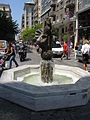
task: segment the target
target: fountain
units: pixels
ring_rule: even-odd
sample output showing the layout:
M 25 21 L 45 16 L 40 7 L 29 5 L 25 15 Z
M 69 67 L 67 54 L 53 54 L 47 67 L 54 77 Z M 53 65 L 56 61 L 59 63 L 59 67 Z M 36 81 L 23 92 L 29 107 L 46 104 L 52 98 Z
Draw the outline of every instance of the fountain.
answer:
M 41 55 L 42 60 L 41 63 L 41 80 L 45 83 L 51 83 L 53 80 L 53 67 L 54 69 L 53 64 L 54 64 L 52 60 L 53 53 L 52 52 L 52 36 L 51 29 L 52 31 L 51 23 L 51 19 L 50 18 L 46 18 L 45 22 L 44 23 L 44 27 L 41 41 L 39 41 L 39 45 L 42 50 Z
M 78 106 L 87 104 L 90 98 L 90 73 L 83 70 L 79 68 L 75 67 L 66 66 L 62 65 L 54 65 L 54 63 L 52 60 L 52 50 L 51 52 L 52 44 L 51 27 L 51 23 L 49 18 L 47 18 L 44 25 L 44 30 L 42 35 L 42 39 L 39 43 L 42 49 L 42 53 L 41 54 L 42 60 L 40 65 L 26 65 L 22 66 L 12 69 L 4 71 L 1 77 L 0 82 L 0 97 L 20 105 L 33 110 L 38 111 L 44 110 L 55 109 L 70 107 Z

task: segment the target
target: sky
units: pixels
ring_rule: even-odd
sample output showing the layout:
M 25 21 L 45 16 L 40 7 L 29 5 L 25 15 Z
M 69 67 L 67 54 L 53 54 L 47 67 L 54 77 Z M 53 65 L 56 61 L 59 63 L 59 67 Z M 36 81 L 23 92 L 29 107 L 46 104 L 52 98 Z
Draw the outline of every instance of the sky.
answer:
M 21 21 L 22 15 L 24 12 L 23 10 L 24 6 L 25 1 L 26 2 L 33 1 L 31 0 L 0 0 L 0 4 L 4 3 L 5 4 L 9 4 L 12 12 L 11 11 L 12 17 L 12 18 L 15 22 L 17 19 L 17 23 L 19 24 L 19 28 L 21 25 Z

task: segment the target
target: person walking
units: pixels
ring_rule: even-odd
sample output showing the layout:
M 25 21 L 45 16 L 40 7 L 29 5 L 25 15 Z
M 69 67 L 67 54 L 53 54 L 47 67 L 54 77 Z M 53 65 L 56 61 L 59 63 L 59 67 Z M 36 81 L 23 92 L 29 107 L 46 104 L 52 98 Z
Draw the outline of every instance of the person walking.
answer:
M 9 61 L 9 69 L 11 69 L 12 65 L 12 60 L 15 64 L 17 68 L 19 66 L 16 60 L 15 59 L 15 51 L 11 43 L 9 43 L 7 52 L 6 53 L 7 57 L 8 55 Z
M 87 64 L 88 60 L 89 50 L 90 47 L 88 43 L 89 43 L 88 40 L 84 40 L 83 42 L 82 49 L 81 48 L 82 53 L 83 57 L 82 55 L 83 59 L 83 67 L 86 72 L 87 70 Z
M 66 42 L 64 40 L 63 49 L 63 54 L 61 58 L 62 61 L 63 57 L 67 56 L 66 57 L 67 60 L 68 58 L 68 47 Z

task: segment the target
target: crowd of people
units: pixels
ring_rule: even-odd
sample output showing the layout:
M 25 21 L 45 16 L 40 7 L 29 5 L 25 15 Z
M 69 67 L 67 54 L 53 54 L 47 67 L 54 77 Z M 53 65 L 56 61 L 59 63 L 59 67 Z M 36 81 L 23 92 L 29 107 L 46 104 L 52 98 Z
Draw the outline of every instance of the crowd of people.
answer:
M 87 71 L 87 63 L 88 63 L 88 60 L 90 55 L 90 44 L 89 44 L 89 41 L 85 39 L 83 40 L 83 45 L 81 46 L 79 44 L 76 45 L 75 50 L 79 50 L 80 48 L 82 48 L 81 51 L 82 53 L 83 68 L 84 70 Z M 63 53 L 61 57 L 61 60 L 63 60 L 65 58 L 67 60 L 69 59 L 69 52 L 71 52 L 72 49 L 74 49 L 72 47 L 73 46 L 73 43 L 71 41 L 70 46 L 68 44 L 65 40 L 63 44 Z M 36 48 L 38 53 L 39 52 L 39 45 L 37 43 Z M 61 45 L 61 42 L 60 42 L 60 45 Z M 69 51 L 69 49 L 71 50 Z M 69 48 L 70 47 L 70 48 Z
M 8 43 L 8 48 L 6 53 L 8 61 L 9 61 L 9 67 L 7 68 L 11 69 L 12 65 L 12 62 L 14 62 L 17 68 L 19 66 L 18 63 L 15 58 L 16 54 L 15 50 L 16 48 L 15 49 L 15 44 L 11 43 Z M 87 66 L 88 58 L 90 54 L 90 48 L 89 41 L 87 40 L 83 40 L 82 50 L 81 48 L 82 55 L 83 67 L 86 72 L 87 70 Z M 64 56 L 68 61 L 68 51 L 69 47 L 67 43 L 67 42 L 64 41 L 63 46 L 63 53 L 61 57 L 61 60 L 63 60 Z M 39 45 L 37 45 L 36 48 L 37 48 L 37 52 L 39 52 Z M 76 47 L 77 51 L 80 47 L 78 44 Z M 72 44 L 70 44 L 70 49 L 72 49 Z

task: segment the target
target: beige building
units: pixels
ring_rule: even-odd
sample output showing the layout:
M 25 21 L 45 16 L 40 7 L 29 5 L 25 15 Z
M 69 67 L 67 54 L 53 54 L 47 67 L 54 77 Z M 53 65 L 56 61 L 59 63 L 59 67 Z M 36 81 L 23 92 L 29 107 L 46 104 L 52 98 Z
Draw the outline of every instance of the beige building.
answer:
M 25 25 L 24 14 L 22 16 L 21 27 L 21 32 L 23 32 L 25 28 Z
M 9 4 L 0 4 L 0 11 L 4 11 L 6 13 L 7 17 L 13 18 L 11 16 L 11 9 Z
M 34 19 L 34 23 L 40 23 L 41 21 L 41 0 L 34 0 L 35 4 L 33 12 L 34 12 L 34 16 L 33 14 Z
M 51 6 L 51 0 L 41 0 L 41 22 L 43 23 L 46 17 L 49 16 L 50 16 Z
M 56 15 L 54 21 L 53 22 L 53 26 L 58 29 L 58 39 L 61 40 L 62 40 L 64 34 L 65 36 L 65 34 L 70 37 L 70 39 L 74 44 L 75 40 L 75 34 L 74 36 L 75 32 L 75 28 L 76 16 L 76 0 L 57 0 L 56 9 L 54 14 Z
M 24 20 L 24 28 L 29 27 L 30 29 L 33 25 L 34 24 L 33 20 L 34 22 L 33 18 L 33 14 L 34 4 L 35 6 L 34 2 L 27 2 L 25 3 L 24 4 L 24 15 L 22 19 Z

